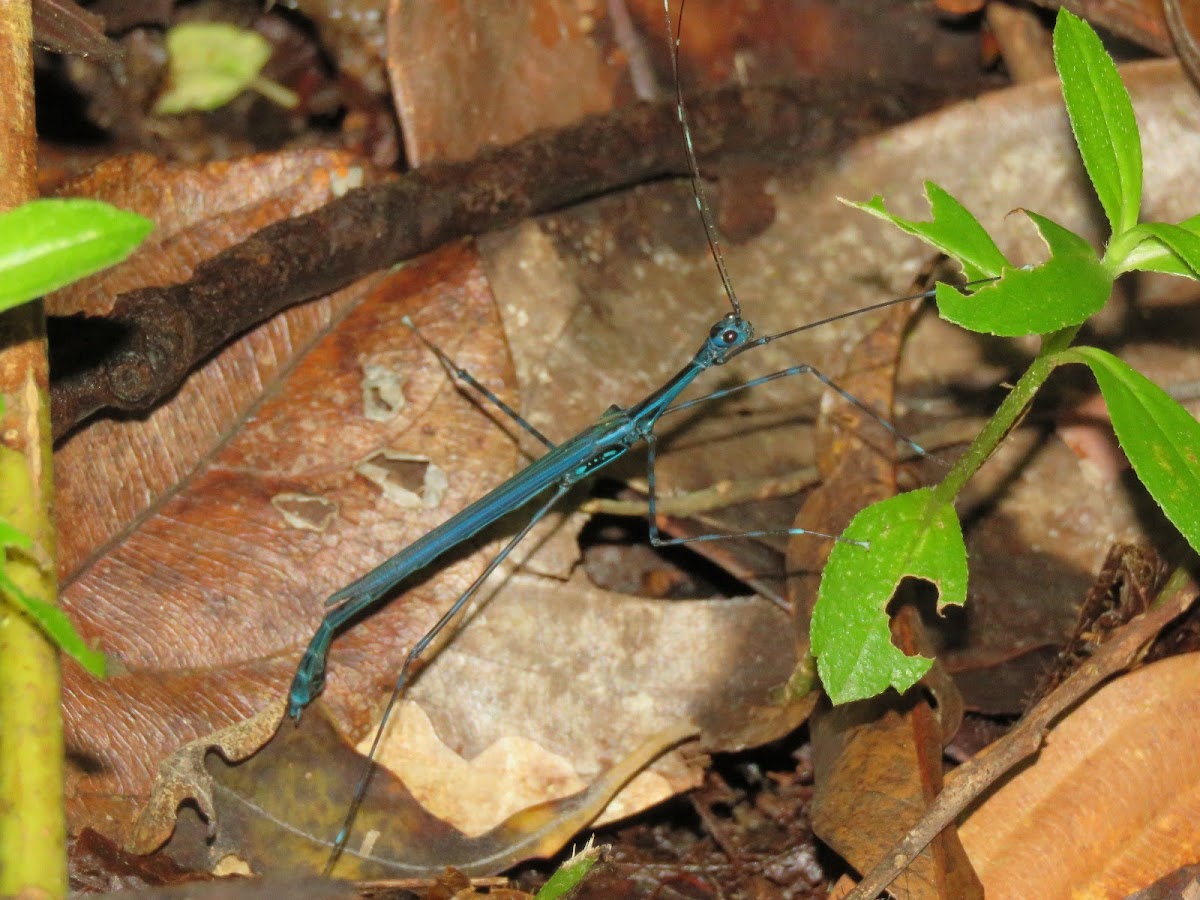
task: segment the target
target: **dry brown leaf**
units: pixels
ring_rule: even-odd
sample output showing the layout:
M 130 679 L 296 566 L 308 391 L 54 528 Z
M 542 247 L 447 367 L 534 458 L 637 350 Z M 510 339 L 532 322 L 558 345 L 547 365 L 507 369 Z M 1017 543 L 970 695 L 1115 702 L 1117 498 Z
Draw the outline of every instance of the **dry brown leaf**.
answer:
M 859 871 L 865 871 L 918 821 L 925 808 L 941 788 L 941 730 L 935 714 L 919 689 L 901 698 L 893 694 L 813 714 L 812 730 L 818 787 L 812 809 L 814 833 Z M 984 897 L 983 890 L 957 836 L 949 829 L 925 849 L 889 890 L 903 900 L 930 898 L 961 900 Z
M 743 733 L 776 716 L 773 693 L 787 678 L 795 662 L 792 646 L 772 639 L 788 626 L 785 614 L 767 602 L 755 599 L 667 602 L 622 596 L 595 589 L 578 574 L 566 583 L 521 572 L 505 580 L 504 588 L 432 662 L 409 695 L 433 724 L 438 740 L 466 759 L 474 759 L 515 734 L 551 758 L 550 769 L 522 768 L 520 777 L 541 783 L 539 798 L 558 797 L 559 758 L 569 760 L 577 778 L 588 783 L 602 772 L 606 761 L 628 753 L 633 744 L 681 721 L 697 723 L 707 749 L 740 747 Z M 687 758 L 671 753 L 643 778 L 640 797 L 624 794 L 604 818 L 626 816 L 646 804 L 697 785 L 702 772 Z M 463 795 L 452 770 L 444 770 L 426 789 L 448 796 L 437 801 L 440 808 L 493 802 L 500 798 Z M 380 760 L 403 777 L 417 748 L 390 749 L 386 739 Z M 494 823 L 511 808 L 503 805 L 478 826 Z
M 1055 725 L 1038 757 L 991 792 L 958 829 L 990 898 L 1122 897 L 1197 859 L 1200 837 L 1194 823 L 1200 820 L 1200 779 L 1194 750 L 1200 740 L 1200 704 L 1195 687 L 1200 676 L 1200 654 L 1188 654 L 1160 661 L 1123 676 L 1097 692 Z
M 487 144 L 509 143 L 538 129 L 557 127 L 631 100 L 668 96 L 673 92 L 662 3 L 658 0 L 574 5 L 552 0 L 528 0 L 500 5 L 483 2 L 466 3 L 447 9 L 392 0 L 388 12 L 389 72 L 404 131 L 408 159 L 413 165 L 467 158 Z M 887 71 L 897 82 L 943 85 L 969 95 L 981 82 L 974 35 L 938 29 L 936 19 L 918 8 L 898 5 L 880 17 L 872 3 L 739 4 L 694 0 L 687 7 L 686 36 L 680 48 L 688 91 L 732 80 L 766 82 L 810 74 L 854 74 Z M 906 35 L 903 43 L 894 40 L 898 29 Z
M 389 51 L 388 68 L 402 123 L 408 161 L 414 165 L 471 158 L 485 145 L 509 144 L 539 129 L 560 127 L 613 108 L 613 93 L 624 72 L 624 58 L 613 52 L 603 4 L 582 9 L 548 0 L 531 0 L 502 4 L 479 0 L 449 7 L 392 0 L 388 14 Z
M 60 580 L 68 586 L 88 560 L 104 553 L 109 544 L 147 514 L 226 438 L 271 384 L 312 341 L 364 294 L 372 278 L 312 303 L 295 308 L 261 325 L 193 373 L 172 399 L 144 418 L 100 418 L 61 442 L 56 451 L 56 487 L 59 512 L 58 557 Z M 147 245 L 124 264 L 52 295 L 53 313 L 103 314 L 119 291 L 186 280 L 197 263 L 271 222 L 315 208 L 333 197 L 337 183 L 363 167 L 350 154 L 308 151 L 191 168 L 167 165 L 142 155 L 109 161 L 61 190 L 66 195 L 96 197 L 154 218 L 156 229 Z

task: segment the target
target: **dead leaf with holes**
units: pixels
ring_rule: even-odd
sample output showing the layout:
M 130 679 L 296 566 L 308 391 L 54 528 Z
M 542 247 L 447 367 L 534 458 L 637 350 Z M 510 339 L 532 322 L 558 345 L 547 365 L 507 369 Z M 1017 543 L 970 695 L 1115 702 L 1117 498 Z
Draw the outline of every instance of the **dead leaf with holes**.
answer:
M 366 290 L 361 284 L 285 312 L 223 350 L 182 385 L 172 400 L 144 418 L 96 419 L 56 447 L 56 492 L 59 511 L 58 558 L 60 581 L 68 587 L 85 565 L 106 551 L 121 533 L 144 516 L 219 444 L 297 353 L 338 318 Z M 192 167 L 169 165 L 142 155 L 114 159 L 59 188 L 60 195 L 93 197 L 153 218 L 156 227 L 149 240 L 124 263 L 52 294 L 47 300 L 50 316 L 102 316 L 120 292 L 187 281 L 197 264 L 279 219 L 309 212 L 351 186 L 379 179 L 370 167 L 349 153 L 305 151 Z
M 297 362 L 250 417 L 174 496 L 71 584 L 63 598 L 83 632 L 121 659 L 125 672 L 99 684 L 67 672 L 69 743 L 74 759 L 89 761 L 72 772 L 70 792 L 74 821 L 109 832 L 128 820 L 128 805 L 149 795 L 151 772 L 174 747 L 235 723 L 286 693 L 299 647 L 306 643 L 322 612 L 319 601 L 500 481 L 512 466 L 512 441 L 452 385 L 444 370 L 402 322 L 406 314 L 489 386 L 503 386 L 507 360 L 487 285 L 470 246 L 456 245 L 397 272 Z M 534 778 L 545 786 L 492 813 L 490 828 L 512 820 L 529 802 L 562 804 L 585 787 L 589 814 L 537 827 L 561 843 L 597 811 L 594 791 L 615 759 L 645 760 L 665 747 L 660 736 L 699 724 L 715 747 L 730 723 L 770 705 L 770 694 L 794 664 L 788 645 L 757 646 L 786 622 L 779 610 L 760 600 L 669 605 L 613 597 L 579 582 L 521 574 L 471 624 L 461 640 L 422 678 L 411 697 L 426 708 L 451 712 L 449 724 L 439 720 L 435 737 L 469 760 L 505 737 L 525 738 L 517 778 Z M 419 579 L 396 602 L 348 630 L 336 643 L 323 702 L 346 733 L 360 736 L 389 689 L 399 658 L 481 569 L 498 545 L 493 540 Z M 697 783 L 698 769 L 673 755 L 622 803 L 626 813 Z M 303 832 L 309 855 L 338 829 L 336 804 L 320 810 L 276 811 L 256 826 Z M 389 422 L 367 414 L 366 370 L 383 359 L 401 373 L 405 399 Z M 415 862 L 401 850 L 422 843 L 394 825 L 385 844 L 403 855 L 383 862 L 384 871 L 442 864 Z M 439 783 L 422 782 L 427 801 L 464 787 L 449 769 Z M 345 754 L 323 761 L 347 782 L 357 778 L 356 756 Z M 507 863 L 533 846 L 548 847 L 511 827 Z M 491 802 L 497 786 L 476 779 L 482 797 L 453 799 L 461 809 Z M 136 614 L 138 629 L 108 630 Z M 445 472 L 431 496 L 428 469 Z M 262 846 L 282 854 L 287 844 L 264 838 Z M 130 728 L 132 722 L 160 722 L 159 728 Z M 499 628 L 488 628 L 487 618 L 502 615 Z M 504 613 L 506 598 L 524 602 Z M 574 777 L 560 779 L 565 760 Z M 283 855 L 277 865 L 300 863 Z
M 122 837 L 133 806 L 146 797 L 158 762 L 183 744 L 235 723 L 286 694 L 299 645 L 306 642 L 321 615 L 321 599 L 440 521 L 446 514 L 507 476 L 514 459 L 510 441 L 447 383 L 444 374 L 400 319 L 406 314 L 434 319 L 428 328 L 488 382 L 503 390 L 507 357 L 485 282 L 468 247 L 456 246 L 400 273 L 346 317 L 268 387 L 266 398 L 171 495 L 64 588 L 62 601 L 84 635 L 118 660 L 118 674 L 99 683 L 68 667 L 65 676 L 68 753 L 73 761 L 67 794 L 73 823 Z M 351 728 L 364 729 L 379 688 L 390 681 L 396 647 L 416 639 L 482 565 L 469 554 L 448 567 L 441 582 L 409 591 L 406 604 L 374 617 L 338 644 L 327 702 Z M 440 507 L 411 509 L 394 503 L 354 466 L 382 448 L 422 457 L 453 472 Z M 363 416 L 363 368 L 383 358 L 405 375 L 407 405 L 386 423 Z M 455 335 L 471 334 L 471 347 L 457 348 Z

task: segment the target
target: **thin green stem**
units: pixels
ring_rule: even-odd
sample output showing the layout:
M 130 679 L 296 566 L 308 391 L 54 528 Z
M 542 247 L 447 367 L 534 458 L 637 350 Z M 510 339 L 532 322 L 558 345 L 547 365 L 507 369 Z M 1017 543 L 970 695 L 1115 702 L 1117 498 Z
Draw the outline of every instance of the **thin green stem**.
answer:
M 951 503 L 966 484 L 991 456 L 1004 438 L 1017 424 L 1038 391 L 1053 370 L 1061 361 L 1059 354 L 1068 348 L 1079 330 L 1079 326 L 1074 326 L 1046 336 L 1038 355 L 966 451 L 956 462 L 944 479 L 932 489 L 933 499 L 942 504 Z

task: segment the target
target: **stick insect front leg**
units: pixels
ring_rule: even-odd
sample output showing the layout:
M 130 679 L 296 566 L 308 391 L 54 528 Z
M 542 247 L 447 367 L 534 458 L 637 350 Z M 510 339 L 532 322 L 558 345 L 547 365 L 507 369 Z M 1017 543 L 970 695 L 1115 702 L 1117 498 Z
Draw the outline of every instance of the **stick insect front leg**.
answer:
M 898 440 L 908 445 L 919 456 L 927 455 L 924 448 L 898 431 L 895 426 L 882 415 L 844 389 L 828 376 L 809 364 L 801 364 L 690 400 L 678 404 L 667 409 L 663 415 L 678 412 L 714 400 L 720 399 L 744 390 L 787 377 L 810 375 L 884 427 Z M 648 490 L 649 539 L 654 547 L 663 547 L 747 537 L 787 536 L 806 535 L 840 541 L 845 539 L 827 533 L 795 527 L 728 533 L 717 533 L 678 538 L 663 537 L 657 525 L 655 460 L 656 456 L 656 436 L 652 433 L 646 437 L 648 448 L 647 480 Z

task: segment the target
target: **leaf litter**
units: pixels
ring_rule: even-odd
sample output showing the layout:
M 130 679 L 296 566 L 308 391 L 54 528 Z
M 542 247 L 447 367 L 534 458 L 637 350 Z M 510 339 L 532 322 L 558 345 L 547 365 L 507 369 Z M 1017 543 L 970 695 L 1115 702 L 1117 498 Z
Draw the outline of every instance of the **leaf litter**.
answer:
M 996 534 L 990 539 L 1007 549 L 1006 568 L 1014 569 L 1013 560 L 1020 557 L 1021 553 L 1030 553 L 1042 564 L 1049 564 L 1051 569 L 1063 572 L 1062 588 L 1056 586 L 1055 593 L 1065 597 L 1069 594 L 1069 587 L 1086 580 L 1088 572 L 1094 570 L 1097 564 L 1098 555 L 1108 538 L 1117 534 L 1130 535 L 1136 533 L 1136 529 L 1130 530 L 1129 519 L 1120 520 L 1125 514 L 1118 504 L 1114 504 L 1114 498 L 1120 496 L 1125 486 L 1121 485 L 1106 494 L 1102 492 L 1100 496 L 1074 498 L 1069 501 L 1057 500 L 1058 504 L 1067 511 L 1074 512 L 1076 519 L 1075 529 L 1064 536 L 1062 522 L 1054 518 L 1054 510 L 1041 513 L 1050 517 L 1049 525 L 1045 519 L 1031 518 L 1028 509 L 1023 508 L 1013 500 L 1011 494 L 1006 495 L 1000 506 L 1005 507 L 998 512 L 989 503 L 988 491 L 982 488 L 975 502 L 983 513 L 977 524 L 977 531 L 986 531 L 989 522 L 995 524 Z M 100 701 L 100 705 L 119 710 L 122 702 L 129 704 L 122 713 L 116 713 L 116 720 L 110 716 L 109 721 L 114 722 L 109 727 L 119 731 L 121 727 L 117 722 L 128 716 L 157 711 L 164 721 L 176 722 L 181 707 L 186 708 L 194 697 L 221 698 L 221 702 L 231 705 L 231 711 L 206 710 L 201 715 L 189 714 L 187 730 L 193 731 L 196 736 L 203 735 L 205 726 L 219 727 L 223 720 L 232 721 L 239 715 L 244 716 L 254 705 L 254 698 L 274 696 L 275 683 L 281 677 L 286 677 L 288 666 L 284 664 L 277 665 L 269 661 L 253 660 L 246 664 L 235 664 L 225 672 L 215 673 L 211 676 L 201 673 L 199 677 L 184 672 L 190 666 L 179 652 L 166 653 L 167 676 L 156 678 L 158 684 L 148 690 L 144 679 L 135 688 L 132 682 L 126 682 L 127 691 L 117 690 L 105 696 L 111 685 L 96 688 L 91 685 L 84 686 L 77 683 L 70 690 L 70 703 L 84 703 L 82 708 L 94 712 L 92 705 Z M 1030 187 L 1031 171 L 1039 173 L 1044 170 L 1027 160 L 1022 164 L 1032 166 L 1030 171 L 1020 170 L 1020 176 L 1014 176 L 1005 166 L 1012 160 L 1019 144 L 1013 133 L 1023 135 L 1028 134 L 1015 126 L 1031 130 L 1036 134 L 1044 134 L 1054 129 L 1035 119 L 1034 112 L 1041 113 L 1044 102 L 1047 110 L 1054 106 L 1042 93 L 1034 91 L 1029 94 L 994 101 L 993 112 L 1008 114 L 1010 110 L 1020 110 L 1020 115 L 1012 128 L 995 127 L 984 130 L 977 128 L 978 110 L 971 116 L 961 114 L 965 144 L 968 140 L 972 149 L 972 173 L 986 172 L 1003 184 L 1006 177 L 1020 183 L 1021 190 L 1045 196 L 1037 186 Z M 905 362 L 911 369 L 914 359 L 925 367 L 915 375 L 908 373 L 906 390 L 913 393 L 905 402 L 916 414 L 912 416 L 914 422 L 920 423 L 922 415 L 929 416 L 929 409 L 937 411 L 934 403 L 925 398 L 933 395 L 933 386 L 943 387 L 948 377 L 928 367 L 931 362 L 957 365 L 961 378 L 957 383 L 970 386 L 971 382 L 988 383 L 990 373 L 1004 369 L 1001 361 L 984 356 L 982 360 L 972 354 L 978 352 L 972 348 L 952 351 L 945 334 L 938 331 L 936 325 L 925 319 L 918 326 L 915 341 L 905 353 Z M 90 788 L 97 788 L 100 795 L 111 792 L 115 783 L 123 793 L 129 787 L 132 794 L 144 793 L 146 778 L 152 768 L 145 763 L 161 757 L 161 751 L 169 741 L 159 740 L 158 744 L 147 747 L 145 756 L 141 760 L 132 758 L 129 747 L 119 744 L 92 743 L 84 742 L 76 744 L 75 749 L 80 760 L 87 763 L 84 769 L 94 775 L 97 771 L 104 772 L 110 779 L 106 785 L 103 777 L 92 784 L 85 779 L 77 783 L 77 787 L 85 787 L 77 796 L 92 792 Z M 887 248 L 877 257 L 872 258 L 871 241 L 863 242 L 861 233 L 855 230 L 855 226 L 846 226 L 851 229 L 847 235 L 850 244 L 855 246 L 855 253 L 840 256 L 833 252 L 835 248 L 822 241 L 820 235 L 801 241 L 800 245 L 814 248 L 814 257 L 822 260 L 842 258 L 850 261 L 845 265 L 853 265 L 857 274 L 869 270 L 873 259 L 880 277 L 894 279 L 903 275 L 907 266 L 911 270 L 912 258 L 907 250 Z M 1044 446 L 1040 448 L 1027 448 L 1022 452 L 1012 454 L 1015 458 L 1009 460 L 1007 472 L 996 475 L 993 483 L 999 485 L 1012 480 L 1013 476 L 1009 472 L 1021 471 L 1019 467 L 1033 461 L 1042 466 L 1051 466 L 1038 478 L 1029 475 L 1030 469 L 1025 469 L 1023 474 L 1016 476 L 1017 486 L 1035 495 L 1040 492 L 1045 493 L 1041 487 L 1041 483 L 1069 484 L 1078 479 L 1073 467 L 1078 464 L 1070 454 L 1062 454 L 1055 446 L 1047 450 Z M 751 293 L 764 298 L 770 298 L 770 317 L 781 319 L 783 326 L 804 319 L 803 315 L 791 320 L 792 311 L 780 304 L 781 298 L 788 303 L 792 302 L 787 293 L 780 290 L 777 283 L 793 281 L 804 285 L 804 289 L 792 291 L 792 296 L 805 298 L 814 293 L 824 297 L 836 293 L 843 302 L 850 292 L 845 292 L 845 270 L 833 273 L 827 288 L 819 281 L 803 281 L 801 276 L 781 276 L 776 265 L 750 266 L 765 269 L 774 284 L 756 292 L 751 288 Z M 567 306 L 565 314 L 559 313 L 559 326 L 542 333 L 548 336 L 552 336 L 557 344 L 561 342 L 558 358 L 569 362 L 576 351 L 570 350 L 565 337 L 594 317 L 602 322 L 627 321 L 611 314 L 607 306 L 612 301 L 601 292 L 599 300 L 591 290 L 592 285 L 585 281 L 590 289 L 586 293 L 587 301 L 583 306 Z M 205 591 L 212 594 L 202 608 L 209 621 L 204 623 L 207 628 L 190 626 L 181 630 L 193 632 L 193 639 L 200 638 L 201 659 L 212 659 L 214 650 L 221 652 L 206 636 L 208 627 L 216 626 L 218 630 L 214 633 L 227 637 L 229 633 L 255 636 L 254 627 L 238 629 L 236 621 L 231 622 L 228 609 L 222 609 L 221 602 L 228 602 L 232 597 L 221 598 L 215 594 L 228 593 L 223 583 L 215 592 L 211 587 Z M 693 309 L 686 307 L 673 308 L 667 307 L 667 320 L 665 324 L 642 322 L 637 336 L 676 332 L 681 335 L 693 335 L 697 332 L 686 328 L 680 318 L 685 315 L 695 316 L 697 320 L 710 318 L 712 304 L 706 300 L 704 304 L 696 302 Z M 593 402 L 599 391 L 595 383 L 573 387 L 568 377 L 563 383 L 564 392 L 555 395 L 564 397 L 564 412 L 558 409 L 550 414 L 559 426 L 570 422 L 569 415 L 585 415 L 588 409 L 587 402 Z M 112 618 L 104 618 L 98 611 L 89 615 L 86 611 L 99 595 L 78 587 L 79 592 L 75 606 L 78 615 L 83 617 L 89 623 L 94 635 L 104 635 L 103 641 L 107 646 L 112 640 L 112 629 L 118 627 L 111 623 L 129 619 L 128 615 L 114 615 L 114 608 L 111 604 L 103 609 Z M 1030 602 L 1027 613 L 1018 617 L 1018 624 L 1022 624 L 1022 618 L 1033 627 L 1033 637 L 1023 639 L 1032 642 L 1031 646 L 1053 642 L 1061 632 L 1066 610 L 1057 614 L 1059 619 L 1046 622 L 1045 613 L 1034 610 L 1033 601 L 1041 598 L 1035 597 L 1033 589 L 1027 589 Z M 104 585 L 110 592 L 113 584 L 119 585 L 121 578 L 113 573 L 136 572 L 146 567 L 137 565 L 137 559 L 159 559 L 157 554 L 130 548 L 131 555 L 127 561 L 111 568 L 108 572 L 93 572 L 94 568 L 102 570 L 111 563 L 108 559 L 97 560 L 78 583 L 85 583 L 89 575 L 97 578 L 96 585 Z M 919 129 L 915 126 L 888 136 L 887 140 L 866 147 L 886 147 L 886 156 L 901 170 L 907 167 L 904 184 L 911 185 L 911 172 L 914 168 L 929 164 L 918 162 L 896 150 L 906 148 L 916 139 L 914 133 Z M 789 215 L 786 206 L 777 213 L 777 221 L 793 221 L 811 216 L 831 233 L 841 236 L 843 229 L 836 225 L 837 219 L 823 217 L 824 207 L 821 201 L 813 203 L 813 194 L 825 189 L 827 184 L 823 182 L 817 187 L 801 194 L 800 208 L 804 211 L 802 215 Z M 1147 91 L 1160 91 L 1168 110 L 1178 110 L 1182 105 L 1186 106 L 1187 99 L 1171 93 L 1174 88 L 1173 76 L 1163 74 L 1166 67 L 1149 65 L 1143 68 L 1148 73 L 1144 78 L 1144 86 Z M 130 647 L 121 654 L 128 657 L 126 665 L 133 664 L 127 677 L 136 679 L 139 671 L 148 673 L 152 670 L 145 664 L 162 665 L 160 661 L 153 658 L 155 651 L 143 646 L 138 646 L 137 641 L 129 641 Z M 529 367 L 536 373 L 535 379 L 522 381 L 521 389 L 523 396 L 527 390 L 534 394 L 541 393 L 545 395 L 549 389 L 530 388 L 530 384 L 543 384 L 556 381 L 552 364 L 555 354 L 546 354 L 552 365 L 542 365 L 543 356 L 535 356 L 538 368 Z M 510 335 L 526 334 L 530 329 L 513 328 L 510 323 L 516 316 L 516 321 L 520 321 L 521 307 L 514 308 L 502 289 L 495 287 L 504 280 L 493 275 L 492 284 L 498 295 L 501 313 L 504 317 Z M 877 172 L 869 176 L 859 174 L 854 167 L 856 162 L 862 162 L 863 156 L 853 156 L 848 168 L 851 173 L 845 181 L 870 183 L 872 190 L 887 189 L 890 197 L 896 195 L 885 180 L 881 181 Z M 733 449 L 726 457 L 705 450 L 703 454 L 705 465 L 710 465 L 715 469 L 732 459 L 736 464 L 745 458 L 745 454 Z M 624 359 L 622 369 L 634 373 L 639 379 L 654 378 L 652 370 L 654 363 L 645 364 Z M 246 514 L 245 493 L 235 494 L 226 492 L 223 497 L 238 517 Z M 187 512 L 187 502 L 195 502 L 189 500 L 179 503 L 177 498 L 163 508 L 163 514 L 186 522 L 181 513 Z M 998 597 L 1003 597 L 1010 593 L 1003 585 L 1003 581 L 994 581 L 985 576 L 984 590 Z M 970 651 L 960 652 L 958 662 L 960 666 L 969 669 L 972 665 L 972 653 L 977 658 L 984 658 L 987 652 L 973 647 Z M 1168 188 L 1152 199 L 1167 202 L 1190 203 L 1182 191 L 1176 191 L 1174 197 Z M 779 458 L 771 463 L 779 468 L 796 464 L 790 454 L 794 453 L 785 446 L 777 452 Z M 142 537 L 151 549 L 172 545 L 173 541 L 163 538 L 161 534 Z M 262 585 L 235 584 L 233 594 L 241 593 L 248 596 L 262 592 Z M 636 394 L 636 385 L 624 385 L 614 383 L 603 386 L 613 389 L 612 397 L 627 396 L 620 391 L 632 389 L 631 393 Z M 1178 147 L 1182 136 L 1173 133 L 1162 138 L 1158 145 L 1164 147 Z M 378 648 L 382 653 L 384 641 L 376 641 L 374 645 L 366 645 L 365 649 L 353 654 L 361 657 L 377 655 L 373 651 Z M 296 589 L 295 593 L 307 601 L 320 593 L 307 584 Z M 662 300 L 661 294 L 656 294 L 652 303 L 644 301 L 635 302 L 635 308 L 642 310 L 657 308 Z M 697 271 L 702 271 L 704 255 L 697 247 L 693 246 L 687 255 L 696 261 Z M 232 521 L 228 515 L 212 517 L 211 513 L 202 520 L 198 518 L 197 522 L 220 522 L 223 529 Z M 574 369 L 578 372 L 588 371 L 605 373 L 606 377 L 611 375 L 611 369 L 603 366 L 601 358 L 593 369 Z M 979 208 L 971 191 L 952 188 L 975 208 Z M 245 686 L 240 689 L 231 690 L 225 680 L 230 672 Z M 700 484 L 704 484 L 711 473 L 701 465 L 694 479 Z M 243 563 L 245 556 L 255 557 L 265 555 L 257 550 L 251 553 L 242 548 L 238 562 Z M 1158 166 L 1164 173 L 1169 164 L 1164 158 L 1153 162 L 1148 162 L 1148 166 Z M 1002 213 L 1006 201 L 1002 191 L 995 201 L 997 210 Z M 680 470 L 678 484 L 687 484 L 689 471 L 686 467 Z M 990 184 L 972 185 L 992 194 L 996 194 L 994 182 Z M 1113 515 L 1117 516 L 1119 524 L 1106 531 L 1100 523 L 1110 522 Z M 88 729 L 105 727 L 103 717 L 94 722 L 88 721 Z M 1170 115 L 1152 113 L 1156 121 L 1171 123 Z M 654 355 L 651 351 L 645 358 L 662 359 L 664 365 L 672 365 L 671 361 L 663 359 L 667 354 Z M 365 719 L 363 707 L 370 705 L 364 701 L 357 708 L 357 720 Z M 481 438 L 473 438 L 468 442 L 473 453 L 481 444 Z M 710 286 L 690 296 L 714 296 Z M 787 362 L 794 362 L 794 355 L 804 351 L 790 347 Z M 136 593 L 163 593 L 163 588 L 149 589 L 144 587 Z M 271 559 L 270 564 L 275 575 L 282 569 L 277 560 Z M 1040 544 L 1050 544 L 1050 538 L 1055 538 L 1052 554 L 1049 549 L 1043 551 Z M 679 341 L 670 341 L 671 346 L 690 346 L 684 337 Z M 743 283 L 751 276 L 738 276 L 739 287 L 746 293 Z M 460 413 L 456 426 L 461 426 L 467 417 L 465 413 Z M 384 689 L 385 676 L 377 680 L 376 689 Z M 177 582 L 168 585 L 172 592 L 179 590 L 182 585 Z M 936 146 L 930 152 L 944 155 L 944 147 Z M 1012 620 L 999 615 L 998 620 L 1005 622 L 1011 630 Z M 1001 137 L 998 146 L 980 146 Z M 1028 138 L 1024 138 L 1023 152 L 1028 152 L 1030 145 Z M 192 532 L 193 536 L 208 533 L 202 527 Z M 352 707 L 356 704 L 345 698 L 341 701 L 344 706 Z M 775 195 L 776 203 L 781 195 L 786 199 L 789 195 L 786 190 Z M 210 479 L 209 484 L 220 488 L 220 479 Z M 930 346 L 937 347 L 939 352 L 929 352 L 921 348 Z M 344 645 L 343 654 L 351 656 L 351 647 Z M 312 450 L 302 445 L 301 454 L 311 454 Z M 80 717 L 77 711 L 75 720 L 76 726 L 87 717 Z M 512 340 L 515 351 L 521 342 L 514 336 Z M 1058 178 L 1063 174 L 1050 169 L 1051 177 Z M 280 622 L 273 622 L 268 624 L 279 632 Z M 602 342 L 597 344 L 602 358 L 605 353 Z M 163 737 L 177 740 L 180 734 L 174 733 Z M 123 768 L 127 770 L 114 779 L 113 773 Z M 1028 202 L 1028 196 L 1023 193 L 1019 201 L 1012 202 Z M 599 334 L 611 334 L 611 328 L 607 331 L 601 327 Z M 792 400 L 795 406 L 808 406 L 811 410 L 811 403 L 799 404 Z M 994 657 L 1001 648 L 994 646 L 991 651 Z M 880 150 L 862 150 L 867 156 Z M 795 244 L 791 244 L 790 257 L 795 255 Z M 658 234 L 671 234 L 670 229 L 662 229 Z M 839 340 L 846 342 L 850 341 L 850 336 L 844 335 Z M 120 761 L 114 750 L 127 757 Z M 310 615 L 313 611 L 306 606 L 304 615 Z M 1014 537 L 1022 544 L 1014 549 Z M 1080 517 L 1079 504 L 1083 504 L 1084 514 Z M 619 271 L 637 271 L 622 267 L 618 265 Z M 517 372 L 521 373 L 523 364 L 518 362 Z M 1006 573 L 995 573 L 995 578 L 1002 578 Z M 838 188 L 847 193 L 843 181 Z M 568 265 L 574 265 L 574 257 L 569 257 Z M 744 416 L 744 409 L 739 409 L 736 414 Z M 264 453 L 260 459 L 269 458 L 270 453 Z M 1044 578 L 1041 584 L 1030 587 L 1045 587 Z M 434 673 L 432 668 L 426 677 L 431 678 Z M 893 284 L 889 284 L 889 289 L 900 289 Z M 148 577 L 143 570 L 138 578 Z M 104 771 L 115 762 L 119 762 L 110 770 Z M 1136 101 L 1142 109 L 1142 101 L 1139 97 Z M 977 596 L 971 602 L 979 606 Z M 363 682 L 371 680 L 360 676 L 359 680 Z M 199 622 L 193 614 L 191 623 Z M 611 348 L 611 339 L 606 337 L 607 344 Z M 398 333 L 394 338 L 398 341 L 402 338 Z M 679 207 L 686 208 L 686 199 Z M 487 370 L 486 363 L 478 368 Z M 604 403 L 611 394 L 605 393 Z M 989 153 L 994 154 L 989 165 Z M 807 451 L 807 458 L 811 459 L 811 451 Z M 764 356 L 763 363 L 766 367 L 768 362 Z M 1070 217 L 1062 217 L 1070 224 Z M 1168 213 L 1154 213 L 1158 215 L 1171 215 Z M 585 260 L 590 258 L 585 254 L 581 258 Z M 1002 631 L 1005 626 L 1001 625 L 997 629 Z M 620 197 L 614 202 L 623 202 Z M 1066 552 L 1066 563 L 1062 561 Z M 703 445 L 698 439 L 696 445 Z M 834 357 L 838 348 L 834 347 Z M 262 466 L 266 471 L 270 466 Z M 1053 464 L 1046 462 L 1048 457 Z M 813 358 L 822 358 L 820 354 Z M 676 282 L 677 287 L 683 282 Z

